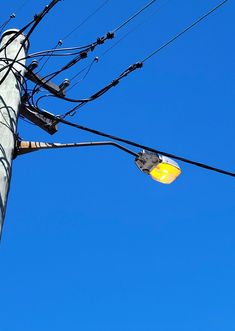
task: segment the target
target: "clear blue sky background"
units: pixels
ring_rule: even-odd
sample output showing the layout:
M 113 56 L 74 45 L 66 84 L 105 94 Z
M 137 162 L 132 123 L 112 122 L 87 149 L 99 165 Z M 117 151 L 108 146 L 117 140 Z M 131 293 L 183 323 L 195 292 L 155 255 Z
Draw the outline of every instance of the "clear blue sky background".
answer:
M 173 185 L 164 186 L 138 171 L 131 156 L 109 147 L 40 152 L 19 157 L 14 163 L 12 182 L 0 252 L 1 288 L 0 303 L 1 331 L 77 330 L 86 331 L 208 331 L 235 330 L 235 230 L 235 179 L 181 163 L 182 175 Z M 234 35 L 235 29 L 234 16 L 235 8 L 234 1 L 229 1 L 226 5 L 148 62 L 143 69 L 134 73 L 103 97 L 83 108 L 73 120 L 85 125 L 133 140 L 166 151 L 230 170 L 235 172 L 234 155 L 234 82 Z M 219 2 L 214 0 L 160 0 L 141 16 L 117 34 L 117 40 L 140 23 L 138 28 L 95 64 L 87 79 L 69 94 L 73 97 L 86 97 L 112 80 L 131 64 L 142 58 Z M 32 36 L 30 52 L 51 48 L 103 2 L 100 0 L 64 0 L 45 19 Z M 147 2 L 143 0 L 111 0 L 104 8 L 65 41 L 64 46 L 84 45 L 111 30 Z M 24 139 L 63 142 L 95 140 L 99 138 L 74 129 L 60 126 L 59 133 L 52 137 L 31 125 L 20 122 L 20 134 Z M 41 0 L 28 2 L 9 27 L 21 27 L 48 2 Z M 54 80 L 58 83 L 71 76 L 114 44 L 115 39 L 98 48 L 85 62 Z M 9 0 L 0 6 L 2 22 L 22 4 L 23 0 Z M 56 114 L 64 113 L 71 105 L 54 100 L 47 100 L 41 106 Z M 63 63 L 61 58 L 59 62 L 50 61 L 44 70 L 45 75 Z

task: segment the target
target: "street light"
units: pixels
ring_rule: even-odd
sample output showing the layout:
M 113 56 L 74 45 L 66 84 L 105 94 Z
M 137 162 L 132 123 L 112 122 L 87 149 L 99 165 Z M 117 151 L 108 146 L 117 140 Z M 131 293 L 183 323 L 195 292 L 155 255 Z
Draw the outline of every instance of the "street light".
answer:
M 61 143 L 48 143 L 40 142 L 18 141 L 16 148 L 16 156 L 40 150 L 47 149 L 55 149 L 77 147 L 81 147 L 104 146 L 110 145 L 120 149 L 135 157 L 136 164 L 141 171 L 148 174 L 155 180 L 161 183 L 168 184 L 172 183 L 181 173 L 180 168 L 176 162 L 169 158 L 163 155 L 144 150 L 141 153 L 137 153 L 113 141 L 99 141 L 91 142 L 69 143 L 65 144 Z
M 181 170 L 179 166 L 176 162 L 169 158 L 163 155 L 144 150 L 138 154 L 135 161 L 138 168 L 143 172 L 149 174 L 152 178 L 152 179 L 165 184 L 170 184 L 177 179 L 177 177 L 181 174 Z

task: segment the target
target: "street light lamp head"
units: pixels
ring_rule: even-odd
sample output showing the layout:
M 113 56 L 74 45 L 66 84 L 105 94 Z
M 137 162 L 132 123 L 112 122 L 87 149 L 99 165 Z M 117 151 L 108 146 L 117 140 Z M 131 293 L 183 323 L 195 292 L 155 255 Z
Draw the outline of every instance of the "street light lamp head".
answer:
M 169 158 L 165 156 L 160 154 L 152 153 L 153 152 L 143 150 L 143 151 L 138 154 L 135 161 L 138 168 L 143 172 L 149 174 L 152 178 L 153 179 L 161 183 L 167 184 L 171 184 L 181 173 L 181 170 L 179 166 L 176 162 Z

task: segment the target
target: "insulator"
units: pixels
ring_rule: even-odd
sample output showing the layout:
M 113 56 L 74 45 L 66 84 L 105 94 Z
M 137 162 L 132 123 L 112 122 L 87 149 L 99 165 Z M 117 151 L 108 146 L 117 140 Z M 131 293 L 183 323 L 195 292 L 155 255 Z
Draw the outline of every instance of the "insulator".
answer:
M 38 66 L 38 61 L 36 60 L 34 60 L 29 64 L 28 69 L 32 71 L 36 69 Z
M 70 85 L 70 83 L 69 79 L 64 79 L 64 80 L 59 86 L 60 90 L 63 91 Z

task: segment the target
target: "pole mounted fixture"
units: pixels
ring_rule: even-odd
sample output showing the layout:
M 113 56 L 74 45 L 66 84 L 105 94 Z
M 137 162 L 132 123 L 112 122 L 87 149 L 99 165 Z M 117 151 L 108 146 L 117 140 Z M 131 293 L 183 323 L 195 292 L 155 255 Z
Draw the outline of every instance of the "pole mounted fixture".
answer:
M 56 143 L 44 142 L 40 142 L 22 141 L 18 140 L 16 143 L 15 154 L 15 158 L 19 155 L 25 154 L 41 150 L 53 149 L 70 148 L 88 147 L 101 146 L 113 146 L 133 156 L 137 157 L 139 155 L 128 148 L 127 148 L 113 141 L 95 141 L 91 142 L 69 143 Z
M 85 147 L 104 146 L 113 146 L 135 157 L 135 161 L 138 168 L 143 172 L 150 175 L 153 179 L 161 183 L 166 184 L 171 184 L 181 174 L 181 170 L 179 166 L 176 162 L 169 158 L 163 155 L 143 150 L 141 153 L 137 153 L 113 141 L 99 141 L 91 142 L 69 143 L 64 144 L 62 143 L 51 143 L 39 142 L 21 141 L 17 141 L 15 155 L 16 156 L 33 152 L 41 150 L 50 149 L 73 148 Z
M 170 158 L 163 155 L 144 150 L 140 152 L 136 158 L 136 164 L 139 169 L 143 172 L 149 174 L 152 178 L 153 179 L 161 183 L 167 184 L 171 184 L 174 181 L 180 176 L 181 172 L 181 170 L 179 166 L 175 161 Z
M 0 238 L 2 231 L 11 176 L 12 161 L 16 156 L 44 149 L 51 149 L 100 146 L 112 146 L 132 155 L 139 170 L 147 174 L 160 183 L 169 184 L 176 180 L 181 175 L 181 170 L 178 164 L 172 159 L 186 163 L 212 171 L 235 177 L 235 173 L 217 168 L 176 155 L 157 150 L 129 140 L 76 124 L 66 120 L 66 116 L 75 114 L 76 111 L 89 102 L 97 99 L 114 87 L 122 80 L 137 69 L 142 68 L 143 64 L 214 12 L 229 0 L 224 0 L 220 3 L 140 61 L 135 63 L 122 72 L 118 77 L 89 97 L 76 99 L 65 97 L 70 83 L 69 79 L 65 79 L 58 85 L 51 80 L 77 64 L 81 60 L 86 58 L 90 52 L 94 51 L 95 47 L 102 44 L 107 40 L 113 38 L 115 33 L 126 25 L 158 0 L 151 0 L 142 8 L 112 31 L 88 45 L 58 49 L 57 48 L 62 45 L 62 41 L 52 50 L 38 52 L 27 56 L 27 52 L 29 45 L 28 41 L 33 32 L 44 17 L 61 0 L 52 0 L 39 14 L 35 15 L 33 20 L 25 25 L 21 30 L 13 29 L 4 32 L 0 41 L 0 161 Z M 19 114 L 50 134 L 57 133 L 59 123 L 66 125 L 104 137 L 111 141 L 100 141 L 73 143 L 67 144 L 19 141 L 17 131 L 17 125 Z M 39 101 L 46 97 L 54 97 L 75 104 L 73 108 L 62 114 L 56 116 L 40 108 Z M 72 56 L 71 60 L 60 69 L 43 77 L 38 73 L 45 65 L 49 58 L 54 56 Z M 25 62 L 26 58 L 47 58 L 39 71 L 35 73 L 40 61 L 34 60 L 26 67 Z M 121 144 L 143 150 L 137 153 Z M 50 95 L 37 95 L 44 90 L 50 91 Z M 35 84 L 32 89 L 28 89 L 27 80 Z M 87 71 L 83 79 L 87 76 L 91 68 L 92 64 L 85 68 Z M 27 31 L 26 37 L 22 34 Z M 4 23 L 0 30 L 5 27 Z

